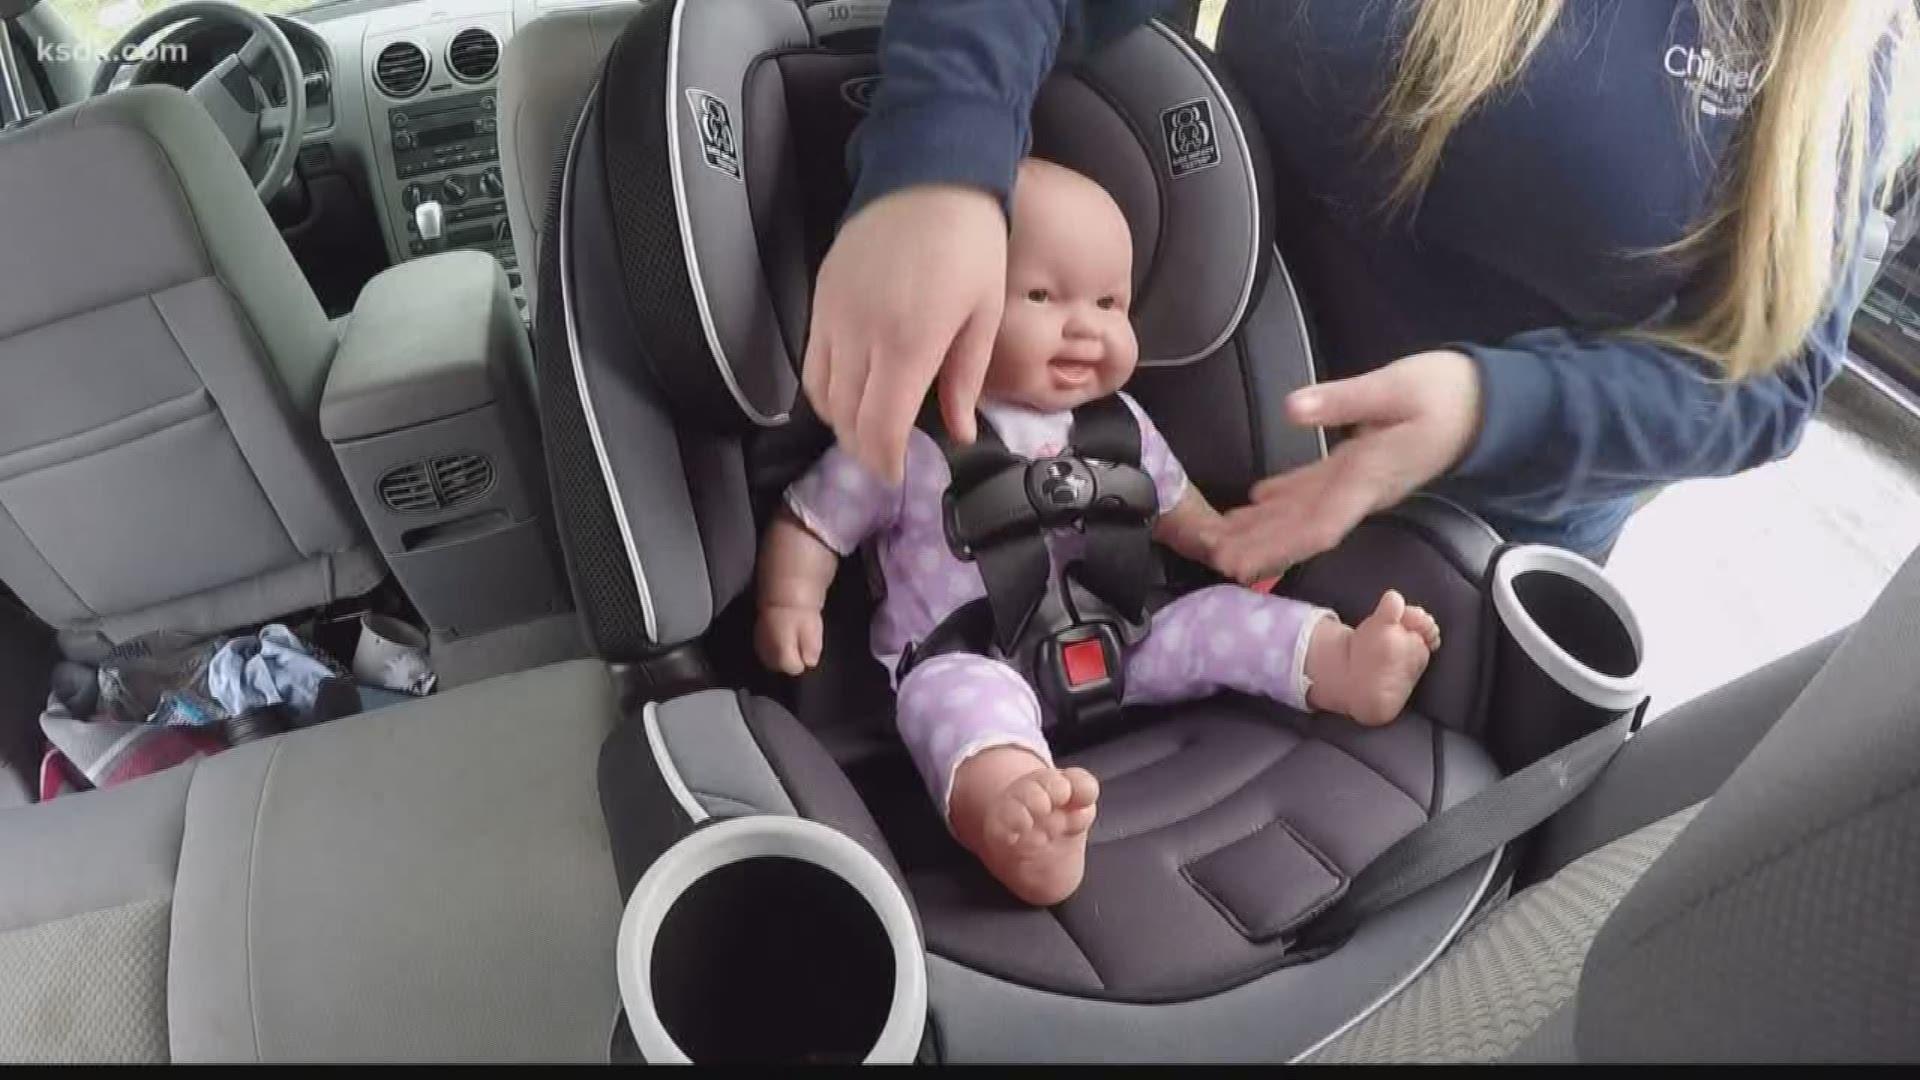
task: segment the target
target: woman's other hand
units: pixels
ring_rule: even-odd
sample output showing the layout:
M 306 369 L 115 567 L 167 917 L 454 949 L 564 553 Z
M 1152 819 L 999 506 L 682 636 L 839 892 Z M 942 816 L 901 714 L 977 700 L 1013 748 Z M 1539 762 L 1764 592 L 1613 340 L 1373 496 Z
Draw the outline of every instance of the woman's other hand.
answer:
M 1453 466 L 1466 453 L 1478 431 L 1482 398 L 1478 370 L 1471 358 L 1460 352 L 1438 351 L 1407 356 L 1370 373 L 1297 391 L 1287 401 L 1288 414 L 1295 423 L 1356 429 L 1323 460 L 1261 481 L 1252 489 L 1252 503 L 1227 513 L 1215 554 L 1218 570 L 1249 584 L 1335 547 L 1367 514 L 1390 508 Z
M 985 191 L 959 186 L 929 185 L 903 189 L 875 200 L 845 223 L 819 272 L 803 375 L 805 393 L 843 447 L 876 474 L 898 484 L 902 476 L 907 440 L 928 391 L 938 377 L 943 414 L 949 431 L 963 443 L 974 439 L 975 408 L 1004 306 L 1007 238 L 1005 216 L 998 201 Z

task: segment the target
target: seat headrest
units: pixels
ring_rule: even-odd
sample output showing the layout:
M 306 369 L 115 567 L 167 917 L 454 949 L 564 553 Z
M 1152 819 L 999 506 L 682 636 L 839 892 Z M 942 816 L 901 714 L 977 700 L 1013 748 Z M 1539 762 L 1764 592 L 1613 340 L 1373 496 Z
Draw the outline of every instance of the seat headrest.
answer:
M 624 299 L 623 321 L 640 368 L 666 394 L 679 419 L 722 430 L 782 424 L 794 403 L 805 342 L 812 276 L 846 207 L 845 147 L 879 81 L 873 47 L 885 0 L 836 0 L 807 7 L 788 0 L 663 0 L 643 8 L 614 46 L 581 122 L 563 182 L 562 228 L 583 244 L 583 230 L 614 235 Z M 1257 293 L 1272 243 L 1264 157 L 1239 103 L 1203 47 L 1172 27 L 1154 21 L 1088 57 L 1063 63 L 1045 83 L 1034 108 L 1031 153 L 1088 174 L 1112 194 L 1132 226 L 1136 251 L 1134 316 L 1143 365 L 1178 365 L 1211 355 L 1236 331 Z

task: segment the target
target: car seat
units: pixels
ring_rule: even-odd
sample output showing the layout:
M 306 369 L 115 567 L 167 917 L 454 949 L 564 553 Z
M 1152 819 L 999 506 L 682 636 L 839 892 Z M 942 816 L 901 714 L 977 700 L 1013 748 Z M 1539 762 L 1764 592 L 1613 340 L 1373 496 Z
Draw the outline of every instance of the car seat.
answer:
M 212 118 L 186 95 L 167 88 L 140 87 L 83 101 L 0 135 L 0 183 L 16 194 L 0 207 L 9 241 L 0 255 L 0 446 L 0 579 L 38 618 L 58 630 L 69 655 L 99 657 L 112 646 L 159 629 L 209 633 L 368 593 L 387 573 L 320 434 L 317 417 L 337 339 L 313 293 Z
M 628 912 L 622 945 L 633 1050 L 641 1057 L 874 1055 L 882 1042 L 937 1060 L 1276 1060 L 1305 1054 L 1365 1014 L 1434 958 L 1506 878 L 1497 852 L 1329 942 L 1309 932 L 1365 866 L 1420 825 L 1638 701 L 1639 636 L 1630 611 L 1589 563 L 1506 548 L 1490 528 L 1459 507 L 1425 496 L 1364 523 L 1337 549 L 1291 572 L 1281 587 L 1358 620 L 1389 585 L 1436 613 L 1446 638 L 1403 717 L 1380 730 L 1231 695 L 1133 712 L 1061 754 L 1100 776 L 1104 793 L 1080 892 L 1051 910 L 1024 907 L 1002 892 L 945 833 L 892 733 L 887 678 L 865 649 L 869 594 L 857 560 L 849 560 L 831 591 L 824 665 L 796 682 L 767 676 L 751 660 L 752 573 L 760 526 L 781 490 L 828 442 L 797 390 L 812 277 L 849 197 L 842 153 L 877 80 L 873 46 L 883 4 L 778 0 L 666 0 L 641 7 L 612 48 L 571 136 L 548 207 L 535 331 L 551 482 L 578 606 L 596 651 L 627 668 L 644 707 L 609 739 L 601 760 L 601 797 Z M 1313 378 L 1310 332 L 1273 240 L 1265 151 L 1203 46 L 1156 22 L 1053 73 L 1033 110 L 1032 152 L 1085 172 L 1111 190 L 1134 230 L 1140 369 L 1129 387 L 1215 504 L 1238 504 L 1254 480 L 1325 453 L 1323 438 L 1284 421 L 1283 395 Z M 1612 632 L 1598 659 L 1581 645 L 1602 624 Z M 1203 581 L 1193 567 L 1171 566 L 1171 581 Z

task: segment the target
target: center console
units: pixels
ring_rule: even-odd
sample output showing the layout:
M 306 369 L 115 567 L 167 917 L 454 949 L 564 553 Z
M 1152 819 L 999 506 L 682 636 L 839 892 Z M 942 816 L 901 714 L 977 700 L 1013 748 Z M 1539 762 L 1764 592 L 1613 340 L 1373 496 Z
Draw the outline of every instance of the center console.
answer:
M 564 611 L 568 603 L 547 513 L 528 343 L 501 267 L 478 252 L 453 250 L 407 261 L 374 277 L 362 291 L 329 372 L 320 408 L 320 424 L 370 532 L 398 582 L 430 628 L 443 639 L 471 636 Z
M 388 31 L 369 29 L 363 53 L 368 69 L 368 108 L 378 180 L 381 218 L 396 262 L 453 249 L 479 250 L 495 257 L 504 267 L 517 304 L 524 312 L 526 290 L 513 243 L 499 158 L 499 104 L 497 90 L 500 55 L 512 31 L 510 11 L 467 11 L 420 23 L 410 22 Z

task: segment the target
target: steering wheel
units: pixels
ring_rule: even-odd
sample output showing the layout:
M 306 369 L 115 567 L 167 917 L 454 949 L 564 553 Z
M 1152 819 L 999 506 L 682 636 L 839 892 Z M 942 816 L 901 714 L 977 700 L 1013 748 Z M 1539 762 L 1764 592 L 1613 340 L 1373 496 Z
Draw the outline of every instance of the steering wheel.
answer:
M 242 24 L 252 35 L 238 52 L 218 62 L 189 92 L 210 114 L 254 182 L 260 198 L 267 202 L 277 195 L 291 176 L 305 129 L 305 88 L 297 56 L 284 33 L 269 17 L 225 0 L 185 0 L 154 11 L 129 28 L 104 59 L 94 81 L 90 96 L 108 93 L 117 70 L 139 55 L 139 46 L 160 29 L 192 18 Z M 272 108 L 259 75 L 268 60 L 277 66 L 288 104 Z

